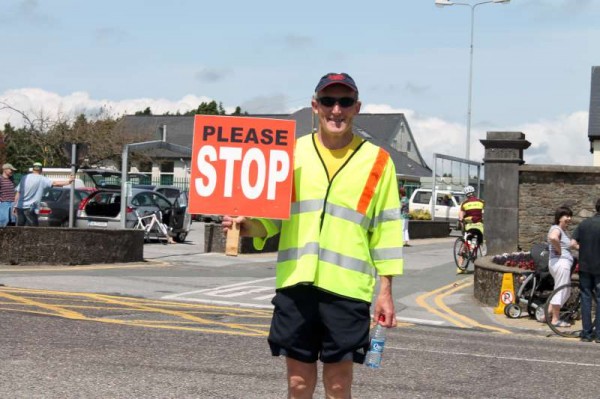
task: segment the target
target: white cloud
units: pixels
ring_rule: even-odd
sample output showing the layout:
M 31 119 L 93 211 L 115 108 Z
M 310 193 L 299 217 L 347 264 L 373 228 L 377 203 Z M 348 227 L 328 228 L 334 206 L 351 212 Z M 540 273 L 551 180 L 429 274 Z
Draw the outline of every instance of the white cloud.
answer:
M 70 120 L 82 113 L 92 118 L 102 110 L 112 116 L 116 117 L 126 114 L 132 114 L 150 107 L 154 114 L 184 112 L 197 108 L 200 103 L 213 101 L 209 97 L 189 95 L 175 101 L 164 99 L 152 99 L 148 98 L 128 99 L 117 101 L 105 99 L 92 99 L 87 92 L 76 92 L 63 96 L 37 88 L 25 88 L 6 91 L 0 95 L 0 101 L 5 103 L 16 109 L 21 111 L 28 115 L 38 116 L 43 114 L 55 119 L 65 119 Z M 23 122 L 21 116 L 13 111 L 5 109 L 0 111 L 0 124 L 9 122 L 15 126 L 21 126 Z
M 524 153 L 526 163 L 545 164 L 591 165 L 592 161 L 587 134 L 588 122 L 588 112 L 581 111 L 566 115 L 560 115 L 553 119 L 542 120 L 515 126 L 473 126 L 471 133 L 471 159 L 482 160 L 484 155 L 484 149 L 479 140 L 484 139 L 487 131 L 522 131 L 531 145 Z M 87 92 L 75 92 L 64 96 L 36 88 L 25 88 L 6 91 L 0 94 L 0 100 L 27 114 L 36 116 L 43 114 L 52 118 L 72 119 L 82 112 L 92 118 L 102 109 L 113 116 L 133 113 L 150 107 L 154 114 L 184 112 L 196 108 L 201 103 L 213 100 L 203 96 L 187 95 L 178 100 L 141 98 L 116 101 L 104 99 L 92 99 Z M 383 104 L 363 104 L 362 113 L 404 113 L 423 157 L 431 167 L 432 154 L 437 153 L 459 157 L 465 157 L 465 125 L 444 120 L 434 116 L 421 115 L 412 110 L 396 108 Z M 15 126 L 22 126 L 22 117 L 13 111 L 0 109 L 0 125 L 9 122 Z M 281 98 L 276 98 L 275 103 L 281 105 Z M 227 112 L 233 112 L 233 108 L 226 107 Z
M 483 160 L 485 150 L 479 140 L 484 139 L 488 131 L 511 131 L 522 132 L 531 145 L 524 153 L 525 163 L 542 164 L 555 164 L 592 166 L 592 157 L 589 152 L 588 127 L 588 112 L 581 111 L 566 115 L 560 115 L 553 119 L 544 120 L 513 126 L 480 126 L 472 127 L 470 153 L 472 160 Z M 431 166 L 433 158 L 433 153 L 437 153 L 464 158 L 466 142 L 466 125 L 450 122 L 436 117 L 420 115 L 411 110 L 395 108 L 380 104 L 368 104 L 362 107 L 362 111 L 368 113 L 404 113 L 420 151 L 427 163 Z

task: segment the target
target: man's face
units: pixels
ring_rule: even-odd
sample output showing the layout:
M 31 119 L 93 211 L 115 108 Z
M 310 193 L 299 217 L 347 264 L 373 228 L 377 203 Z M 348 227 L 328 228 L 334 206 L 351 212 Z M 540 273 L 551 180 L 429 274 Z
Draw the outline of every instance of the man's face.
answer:
M 9 168 L 5 169 L 3 171 L 5 175 L 10 177 L 13 173 L 13 170 Z
M 342 104 L 340 104 L 340 99 L 345 99 L 349 98 L 356 99 L 357 93 L 351 89 L 343 85 L 336 84 L 328 87 L 317 93 L 317 99 L 312 99 L 312 105 L 313 111 L 318 115 L 320 131 L 324 134 L 336 136 L 341 136 L 352 132 L 352 125 L 353 117 L 359 113 L 361 104 L 357 99 L 353 105 L 344 107 L 345 100 L 341 100 Z M 322 104 L 331 98 L 336 100 L 334 104 Z

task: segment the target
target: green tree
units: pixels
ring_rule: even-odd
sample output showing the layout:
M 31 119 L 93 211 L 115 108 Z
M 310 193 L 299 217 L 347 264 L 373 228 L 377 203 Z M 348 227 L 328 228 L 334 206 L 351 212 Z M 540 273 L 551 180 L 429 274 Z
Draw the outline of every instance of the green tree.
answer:
M 136 111 L 134 115 L 139 116 L 146 116 L 153 115 L 150 107 L 146 107 L 143 111 Z
M 22 116 L 24 127 L 16 128 L 9 124 L 5 124 L 2 134 L 6 152 L 5 160 L 11 163 L 20 170 L 25 170 L 31 166 L 33 162 L 41 162 L 48 167 L 65 167 L 71 164 L 70 143 L 86 144 L 87 152 L 84 163 L 88 165 L 96 165 L 107 159 L 118 160 L 124 145 L 131 142 L 139 141 L 140 137 L 129 135 L 117 126 L 120 119 L 112 118 L 103 108 L 94 116 L 94 120 L 90 120 L 83 114 L 78 115 L 72 122 L 59 115 L 54 119 L 41 112 L 37 115 L 28 114 L 13 107 L 8 104 L 0 102 L 0 109 L 8 109 Z

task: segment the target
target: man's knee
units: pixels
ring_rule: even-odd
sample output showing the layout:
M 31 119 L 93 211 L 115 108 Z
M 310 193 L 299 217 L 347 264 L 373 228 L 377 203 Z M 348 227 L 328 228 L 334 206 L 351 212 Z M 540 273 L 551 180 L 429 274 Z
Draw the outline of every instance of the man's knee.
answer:
M 315 383 L 314 379 L 304 377 L 306 376 L 293 375 L 288 378 L 288 383 L 289 397 L 296 398 L 312 398 L 313 393 L 315 388 Z
M 323 381 L 326 391 L 329 396 L 335 398 L 350 398 L 351 388 L 353 377 L 353 365 L 352 361 L 345 361 L 338 363 L 325 363 L 323 369 Z
M 317 372 L 317 368 L 316 363 L 306 363 L 287 357 L 286 357 L 288 377 L 288 398 L 312 398 L 316 386 Z

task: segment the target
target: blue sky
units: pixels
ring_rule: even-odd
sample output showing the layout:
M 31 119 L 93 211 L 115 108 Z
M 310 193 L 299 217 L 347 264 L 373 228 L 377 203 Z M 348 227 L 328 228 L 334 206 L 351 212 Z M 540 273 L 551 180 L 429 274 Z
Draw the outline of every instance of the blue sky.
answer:
M 310 0 L 299 3 L 266 0 L 253 2 L 232 0 L 228 2 L 127 0 L 94 2 L 75 0 L 3 0 L 0 4 L 0 52 L 0 100 L 27 112 L 67 115 L 104 106 L 116 113 L 131 113 L 149 106 L 156 112 L 194 109 L 201 101 L 216 99 L 231 111 L 237 105 L 252 113 L 290 112 L 308 105 L 318 78 L 326 72 L 349 72 L 359 85 L 364 112 L 405 112 L 418 145 L 429 163 L 433 152 L 464 157 L 469 63 L 470 8 L 463 6 L 436 8 L 433 0 L 418 0 L 330 3 Z M 508 4 L 484 4 L 476 8 L 475 19 L 471 156 L 481 160 L 484 150 L 478 142 L 490 129 L 523 131 L 533 146 L 526 153 L 526 162 L 592 165 L 587 136 L 591 67 L 600 64 L 600 2 L 589 0 L 513 0 Z M 0 111 L 0 122 L 20 123 L 18 115 Z

